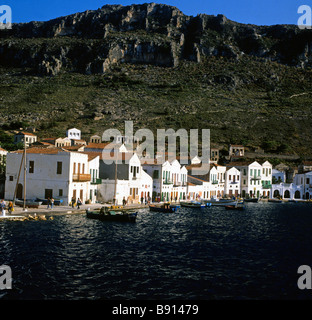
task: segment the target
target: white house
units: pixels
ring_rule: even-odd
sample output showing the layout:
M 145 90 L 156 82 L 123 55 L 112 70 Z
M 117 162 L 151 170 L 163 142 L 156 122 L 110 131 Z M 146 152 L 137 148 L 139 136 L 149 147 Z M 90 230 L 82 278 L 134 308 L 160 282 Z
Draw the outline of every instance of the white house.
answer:
M 226 173 L 225 174 L 225 195 L 231 197 L 235 196 L 236 197 L 240 196 L 241 190 L 241 183 L 240 170 L 236 169 L 238 168 L 233 167 L 229 168 L 228 166 Z
M 89 166 L 88 155 L 78 152 L 69 152 L 57 147 L 44 148 L 35 147 L 27 149 L 26 160 L 27 167 L 26 178 L 26 198 L 31 199 L 42 198 L 46 199 L 51 197 L 63 200 L 63 204 L 67 205 L 71 200 L 73 196 L 76 199 L 80 198 L 82 202 L 89 201 L 91 176 L 89 173 Z M 7 158 L 7 164 L 5 196 L 6 199 L 13 199 L 16 188 L 16 198 L 23 198 L 25 185 L 23 174 L 21 174 L 18 181 L 18 173 L 23 154 L 23 150 L 19 150 L 15 152 L 8 153 Z
M 209 181 L 205 180 L 192 176 L 188 175 L 188 181 L 187 186 L 188 184 L 187 195 L 187 199 L 190 200 L 195 200 L 199 198 L 202 199 L 210 199 L 210 187 L 211 185 Z
M 27 132 L 20 132 L 16 134 L 15 133 L 14 140 L 14 144 L 21 143 L 19 142 L 24 143 L 25 140 L 26 147 L 27 147 L 36 142 L 37 142 L 37 136 L 35 134 Z
M 173 160 L 172 162 L 166 161 L 164 163 L 160 164 L 156 162 L 153 164 L 143 162 L 142 166 L 145 171 L 153 178 L 153 192 L 152 197 L 153 201 L 170 201 L 177 200 L 186 199 L 187 189 L 187 170 L 185 166 L 181 166 L 178 160 Z
M 312 199 L 312 171 L 303 173 L 299 174 L 296 174 L 294 181 L 297 186 L 302 186 L 301 197 L 303 199 Z M 298 194 L 297 192 L 297 196 L 299 196 Z
M 224 197 L 225 185 L 225 179 L 226 167 L 224 166 L 219 165 L 215 164 L 211 164 L 211 168 L 209 174 L 209 180 L 211 184 L 210 194 L 211 198 L 214 197 Z
M 66 131 L 66 134 L 67 138 L 71 139 L 72 140 L 81 140 L 81 130 L 75 128 L 71 128 Z
M 241 173 L 241 196 L 244 197 L 248 196 L 251 197 L 261 197 L 259 196 L 270 197 L 271 195 L 272 171 L 272 165 L 267 161 L 262 164 L 262 165 L 256 161 L 252 162 L 232 162 L 232 165 L 239 169 Z
M 262 188 L 261 192 L 261 196 L 265 197 L 269 197 L 271 196 L 272 180 L 272 165 L 270 162 L 266 161 L 262 164 L 261 181 Z
M 110 160 L 110 155 L 105 153 L 101 154 L 100 167 L 100 173 L 101 183 L 98 187 L 98 197 L 104 202 L 114 202 L 121 205 L 125 199 L 129 204 L 141 202 L 141 198 L 146 199 L 151 198 L 152 194 L 153 180 L 142 168 L 141 163 L 136 153 L 124 152 L 118 152 L 118 161 L 110 164 L 105 160 Z

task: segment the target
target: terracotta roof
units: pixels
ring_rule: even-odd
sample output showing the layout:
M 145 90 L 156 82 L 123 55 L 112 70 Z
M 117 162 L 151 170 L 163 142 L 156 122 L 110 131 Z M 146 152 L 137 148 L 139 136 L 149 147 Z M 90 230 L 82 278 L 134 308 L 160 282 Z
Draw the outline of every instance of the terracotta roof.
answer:
M 6 152 L 8 151 L 0 147 L 0 151 L 4 151 Z
M 87 154 L 88 156 L 88 161 L 90 161 L 96 158 L 96 157 L 100 157 L 101 158 L 102 153 L 90 152 L 82 152 L 80 153 Z
M 36 135 L 32 133 L 26 132 L 20 131 L 22 132 L 20 132 L 16 135 L 23 135 L 36 136 Z
M 237 147 L 244 148 L 244 146 L 242 145 L 229 145 L 232 147 Z
M 88 143 L 86 147 L 85 148 L 99 149 L 103 149 L 109 144 L 111 143 L 109 142 L 105 143 Z
M 304 161 L 303 160 L 302 165 L 307 166 L 312 166 L 312 161 Z
M 26 153 L 31 154 L 57 154 L 61 152 L 65 152 L 67 151 L 57 147 L 45 148 L 47 147 L 31 147 L 27 149 L 26 148 Z M 13 153 L 24 153 L 24 150 L 22 149 L 12 152 Z

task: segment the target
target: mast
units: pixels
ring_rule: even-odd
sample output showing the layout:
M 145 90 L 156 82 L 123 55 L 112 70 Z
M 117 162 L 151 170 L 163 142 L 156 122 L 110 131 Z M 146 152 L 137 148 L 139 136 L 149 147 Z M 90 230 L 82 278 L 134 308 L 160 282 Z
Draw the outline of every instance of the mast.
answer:
M 114 205 L 117 204 L 117 167 L 118 155 L 118 151 L 116 147 L 115 151 L 116 149 L 116 154 L 115 169 L 115 183 L 114 198 Z
M 23 211 L 26 211 L 26 169 L 27 171 L 26 166 L 26 138 L 24 134 L 24 196 Z

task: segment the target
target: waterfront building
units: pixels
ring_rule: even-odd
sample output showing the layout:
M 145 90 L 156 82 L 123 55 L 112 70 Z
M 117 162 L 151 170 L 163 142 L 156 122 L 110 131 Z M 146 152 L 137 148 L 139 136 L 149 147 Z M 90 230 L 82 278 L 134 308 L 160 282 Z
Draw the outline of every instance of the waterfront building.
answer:
M 223 166 L 215 164 L 211 164 L 210 167 L 209 176 L 209 180 L 211 185 L 210 192 L 210 197 L 213 198 L 217 197 L 222 199 L 225 195 L 225 180 L 226 166 Z
M 230 164 L 240 170 L 241 174 L 241 197 L 255 197 L 259 198 L 260 196 L 265 197 L 270 197 L 271 193 L 272 179 L 272 165 L 267 161 L 262 164 L 262 165 L 256 161 L 251 162 L 233 162 Z
M 294 183 L 286 183 L 282 182 L 284 183 L 274 184 L 272 186 L 272 194 L 273 198 L 280 198 L 288 200 L 299 199 L 301 199 L 303 192 L 303 187 L 302 185 L 298 185 Z
M 312 171 L 303 173 L 299 174 L 296 174 L 294 181 L 297 186 L 301 186 L 301 189 L 300 198 L 308 200 L 308 199 L 312 199 Z M 299 195 L 297 192 L 297 196 L 299 197 Z
M 88 155 L 80 152 L 72 152 L 56 147 L 34 147 L 27 149 L 26 160 L 26 198 L 31 199 L 42 198 L 46 199 L 51 197 L 63 200 L 63 205 L 68 205 L 72 198 L 80 198 L 82 202 L 90 200 L 90 190 L 91 176 L 89 172 L 89 168 L 90 164 Z M 19 169 L 22 163 L 23 150 L 7 153 L 7 166 L 6 179 L 5 198 L 12 201 L 16 190 L 16 198 L 24 198 L 24 189 L 25 185 L 24 178 L 24 174 L 18 175 Z M 92 168 L 98 164 L 91 162 Z M 92 157 L 92 161 L 99 161 Z
M 178 160 L 174 160 L 170 163 L 168 160 L 163 163 L 159 163 L 155 160 L 154 163 L 146 163 L 145 160 L 142 160 L 143 164 L 142 165 L 144 170 L 152 177 L 153 181 L 153 188 L 152 199 L 155 201 L 162 201 L 181 200 L 186 199 L 187 191 L 187 170 L 185 166 L 181 166 Z
M 236 196 L 234 197 L 239 197 L 241 193 L 241 183 L 240 170 L 234 167 L 227 167 L 227 169 L 225 175 L 225 188 L 224 192 L 226 197 L 231 197 Z
M 110 154 L 106 153 L 101 154 L 99 178 L 101 179 L 101 183 L 98 187 L 98 197 L 101 201 L 122 204 L 125 199 L 129 204 L 136 203 L 140 203 L 143 197 L 143 201 L 144 201 L 152 196 L 153 179 L 143 170 L 140 160 L 136 153 L 126 152 L 117 152 L 116 156 L 117 162 L 113 160 L 110 164 L 108 160 L 111 160 Z
M 210 187 L 211 185 L 209 181 L 196 177 L 189 175 L 188 174 L 187 191 L 187 199 L 190 200 L 195 200 L 199 198 L 202 199 L 210 199 Z

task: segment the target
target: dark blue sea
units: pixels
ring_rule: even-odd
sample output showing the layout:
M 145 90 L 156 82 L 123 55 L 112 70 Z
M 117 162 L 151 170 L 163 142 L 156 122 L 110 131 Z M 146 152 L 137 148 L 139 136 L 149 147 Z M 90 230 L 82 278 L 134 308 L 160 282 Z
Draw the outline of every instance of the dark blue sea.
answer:
M 248 203 L 245 211 L 228 211 L 221 207 L 213 207 L 202 209 L 181 208 L 178 212 L 171 214 L 151 212 L 146 209 L 140 210 L 136 224 L 124 223 L 104 222 L 88 219 L 84 214 L 55 216 L 53 221 L 0 222 L 0 265 L 9 265 L 12 270 L 12 290 L 0 290 L 0 299 L 29 300 L 94 300 L 98 299 L 111 300 L 240 300 L 260 300 L 312 299 L 311 290 L 298 290 L 297 283 L 299 276 L 297 270 L 300 265 L 308 265 L 312 267 L 312 204 L 298 203 Z

